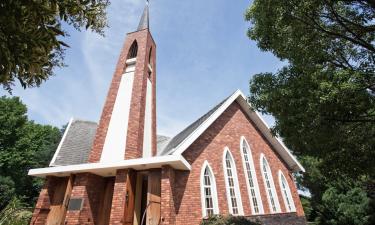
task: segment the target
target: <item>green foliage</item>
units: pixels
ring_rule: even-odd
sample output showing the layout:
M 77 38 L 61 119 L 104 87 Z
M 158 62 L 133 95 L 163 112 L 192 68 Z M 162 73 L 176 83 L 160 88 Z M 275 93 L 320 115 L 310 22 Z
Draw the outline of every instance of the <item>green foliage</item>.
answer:
M 367 213 L 369 203 L 369 199 L 363 189 L 357 187 L 353 188 L 346 192 L 340 192 L 336 187 L 329 187 L 324 193 L 322 199 L 322 203 L 319 207 L 319 216 L 318 218 L 319 224 L 330 225 L 339 225 L 343 224 L 348 225 L 363 225 L 367 224 L 369 217 Z
M 311 215 L 313 211 L 313 208 L 311 206 L 310 198 L 303 196 L 299 196 L 301 201 L 302 206 L 305 214 L 306 219 L 309 221 L 311 221 Z
M 367 92 L 365 87 L 356 81 L 356 73 L 348 71 L 326 71 L 322 70 L 310 71 L 300 68 L 289 66 L 274 74 L 267 73 L 254 76 L 250 84 L 251 95 L 250 100 L 254 108 L 263 112 L 270 112 L 276 119 L 276 124 L 273 130 L 276 134 L 280 135 L 297 156 L 305 155 L 324 159 L 321 164 L 325 176 L 336 177 L 343 174 L 356 180 L 364 174 L 368 175 L 375 174 L 375 151 L 371 151 L 375 145 L 375 139 L 370 137 L 375 137 L 375 121 L 371 118 L 375 116 L 375 98 Z M 350 161 L 350 166 L 344 163 Z M 353 156 L 357 160 L 352 160 Z
M 106 14 L 105 10 L 109 3 L 109 0 L 91 0 L 83 1 L 61 0 L 3 0 L 0 4 L 0 83 L 4 88 L 11 92 L 11 87 L 17 79 L 24 88 L 34 86 L 38 86 L 52 75 L 54 68 L 63 66 L 63 58 L 65 49 L 69 46 L 62 39 L 69 34 L 62 28 L 62 23 L 71 26 L 78 30 L 82 28 L 89 29 L 103 35 L 103 30 L 106 26 Z
M 13 180 L 9 177 L 6 177 L 0 176 L 0 209 L 4 208 L 6 205 L 12 198 L 15 194 L 15 184 Z
M 201 223 L 201 225 L 260 225 L 260 223 L 258 222 L 253 222 L 246 218 L 247 217 L 239 216 L 224 216 L 219 215 L 215 216 L 212 216 L 206 219 L 203 219 Z
M 9 98 L 4 96 L 0 98 L 0 177 L 0 188 L 7 191 L 0 191 L 0 209 L 6 205 L 9 200 L 13 195 L 23 197 L 27 204 L 33 204 L 42 184 L 41 180 L 26 175 L 29 169 L 47 166 L 49 161 L 52 157 L 53 153 L 56 148 L 61 137 L 60 129 L 46 125 L 40 125 L 28 120 L 27 115 L 27 107 L 16 97 Z
M 373 197 L 375 182 L 375 106 L 375 1 L 308 0 L 304 1 L 292 0 L 255 0 L 246 13 L 246 18 L 251 24 L 248 35 L 263 51 L 269 51 L 289 64 L 275 73 L 263 73 L 255 75 L 250 82 L 250 101 L 254 109 L 264 113 L 271 113 L 275 118 L 276 122 L 272 130 L 274 134 L 282 137 L 285 143 L 302 162 L 308 172 L 298 177 L 301 188 L 307 188 L 311 194 L 310 202 L 312 210 L 310 218 L 317 217 L 320 224 L 361 224 L 370 223 L 368 216 L 374 213 L 374 202 L 367 199 Z
M 22 201 L 16 198 L 13 198 L 9 203 L 0 213 L 0 225 L 25 225 L 29 224 L 29 222 L 32 216 L 32 213 L 30 208 L 26 208 L 26 204 L 22 202 Z
M 248 32 L 249 37 L 257 42 L 258 46 L 263 50 L 270 51 L 281 59 L 287 59 L 291 64 L 309 68 L 318 65 L 343 69 L 348 69 L 361 72 L 374 73 L 374 57 L 375 49 L 374 45 L 375 35 L 375 4 L 373 0 L 358 1 L 356 0 L 349 1 L 333 0 L 308 0 L 304 1 L 294 0 L 255 0 L 246 13 L 246 19 L 252 23 L 252 25 Z

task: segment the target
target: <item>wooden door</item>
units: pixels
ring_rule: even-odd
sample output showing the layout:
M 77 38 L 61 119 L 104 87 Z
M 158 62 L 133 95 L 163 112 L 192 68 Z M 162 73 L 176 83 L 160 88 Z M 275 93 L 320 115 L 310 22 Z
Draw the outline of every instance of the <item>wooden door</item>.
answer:
M 131 170 L 128 170 L 126 182 L 126 193 L 125 204 L 124 221 L 124 225 L 133 225 L 134 214 L 135 198 L 136 178 L 136 171 L 129 169 Z
M 64 224 L 67 208 L 69 201 L 71 192 L 73 187 L 74 178 L 75 177 L 71 176 L 68 178 L 60 178 L 58 184 L 54 190 L 53 196 L 51 201 L 50 210 L 47 217 L 46 225 L 60 225 Z
M 106 182 L 104 191 L 102 194 L 102 198 L 100 207 L 99 211 L 98 220 L 98 225 L 107 225 L 109 224 L 110 216 L 112 201 L 113 196 L 114 186 L 115 179 L 112 177 L 108 178 L 105 178 L 105 182 Z
M 153 170 L 149 172 L 148 181 L 148 199 L 147 218 L 146 225 L 158 225 L 160 222 L 161 197 L 161 175 L 160 170 Z

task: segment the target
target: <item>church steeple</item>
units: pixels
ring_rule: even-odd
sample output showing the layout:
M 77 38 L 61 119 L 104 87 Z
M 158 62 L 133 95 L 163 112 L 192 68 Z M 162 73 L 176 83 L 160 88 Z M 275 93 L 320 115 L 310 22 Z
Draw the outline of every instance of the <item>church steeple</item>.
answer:
M 131 159 L 151 157 L 155 156 L 157 147 L 156 138 L 156 45 L 149 30 L 149 6 L 147 0 L 137 31 L 128 33 L 119 58 L 98 126 L 92 149 L 89 158 L 89 162 L 98 162 L 109 163 Z
M 138 26 L 137 31 L 139 31 L 145 29 L 149 29 L 149 1 L 147 0 L 146 5 L 144 9 L 143 13 Z

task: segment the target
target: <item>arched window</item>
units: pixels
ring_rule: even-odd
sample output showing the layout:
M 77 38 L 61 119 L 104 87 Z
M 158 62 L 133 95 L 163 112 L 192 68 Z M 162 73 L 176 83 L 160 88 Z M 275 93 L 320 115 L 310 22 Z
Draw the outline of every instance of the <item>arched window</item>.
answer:
M 296 211 L 295 207 L 291 193 L 288 183 L 285 177 L 281 171 L 280 169 L 279 172 L 279 183 L 281 190 L 285 206 L 287 212 L 291 212 Z
M 152 76 L 151 78 L 152 72 L 152 46 L 149 51 L 148 66 L 149 66 L 148 71 L 148 77 L 151 82 L 152 78 Z
M 201 174 L 201 193 L 202 213 L 203 217 L 208 217 L 215 214 L 219 214 L 218 202 L 217 195 L 215 178 L 211 168 L 208 163 L 209 162 L 205 161 L 202 167 Z
M 243 211 L 242 204 L 239 187 L 236 166 L 233 157 L 228 148 L 227 147 L 224 151 L 223 162 L 224 171 L 227 193 L 227 198 L 229 209 L 230 214 L 237 215 L 243 215 Z
M 136 39 L 132 44 L 129 51 L 127 59 L 137 58 L 135 57 L 137 57 L 138 45 Z
M 152 62 L 152 47 L 151 47 L 149 53 L 148 62 L 151 66 Z
M 249 146 L 245 138 L 241 136 L 241 142 L 240 144 L 244 170 L 246 178 L 247 187 L 249 195 L 251 205 L 251 209 L 253 214 L 259 214 L 264 213 L 258 183 L 256 175 L 255 170 L 254 164 L 251 151 Z
M 280 207 L 276 191 L 270 167 L 264 155 L 265 154 L 261 154 L 260 161 L 261 168 L 263 176 L 264 183 L 266 190 L 266 192 L 271 213 L 280 212 Z

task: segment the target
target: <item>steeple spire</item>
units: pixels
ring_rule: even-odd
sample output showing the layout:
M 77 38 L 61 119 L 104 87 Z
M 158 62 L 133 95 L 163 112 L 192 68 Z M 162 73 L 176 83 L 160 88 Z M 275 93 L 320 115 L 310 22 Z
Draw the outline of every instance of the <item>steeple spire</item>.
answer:
M 145 29 L 149 29 L 149 0 L 147 0 L 146 3 L 141 19 L 138 26 L 137 31 L 139 31 Z

